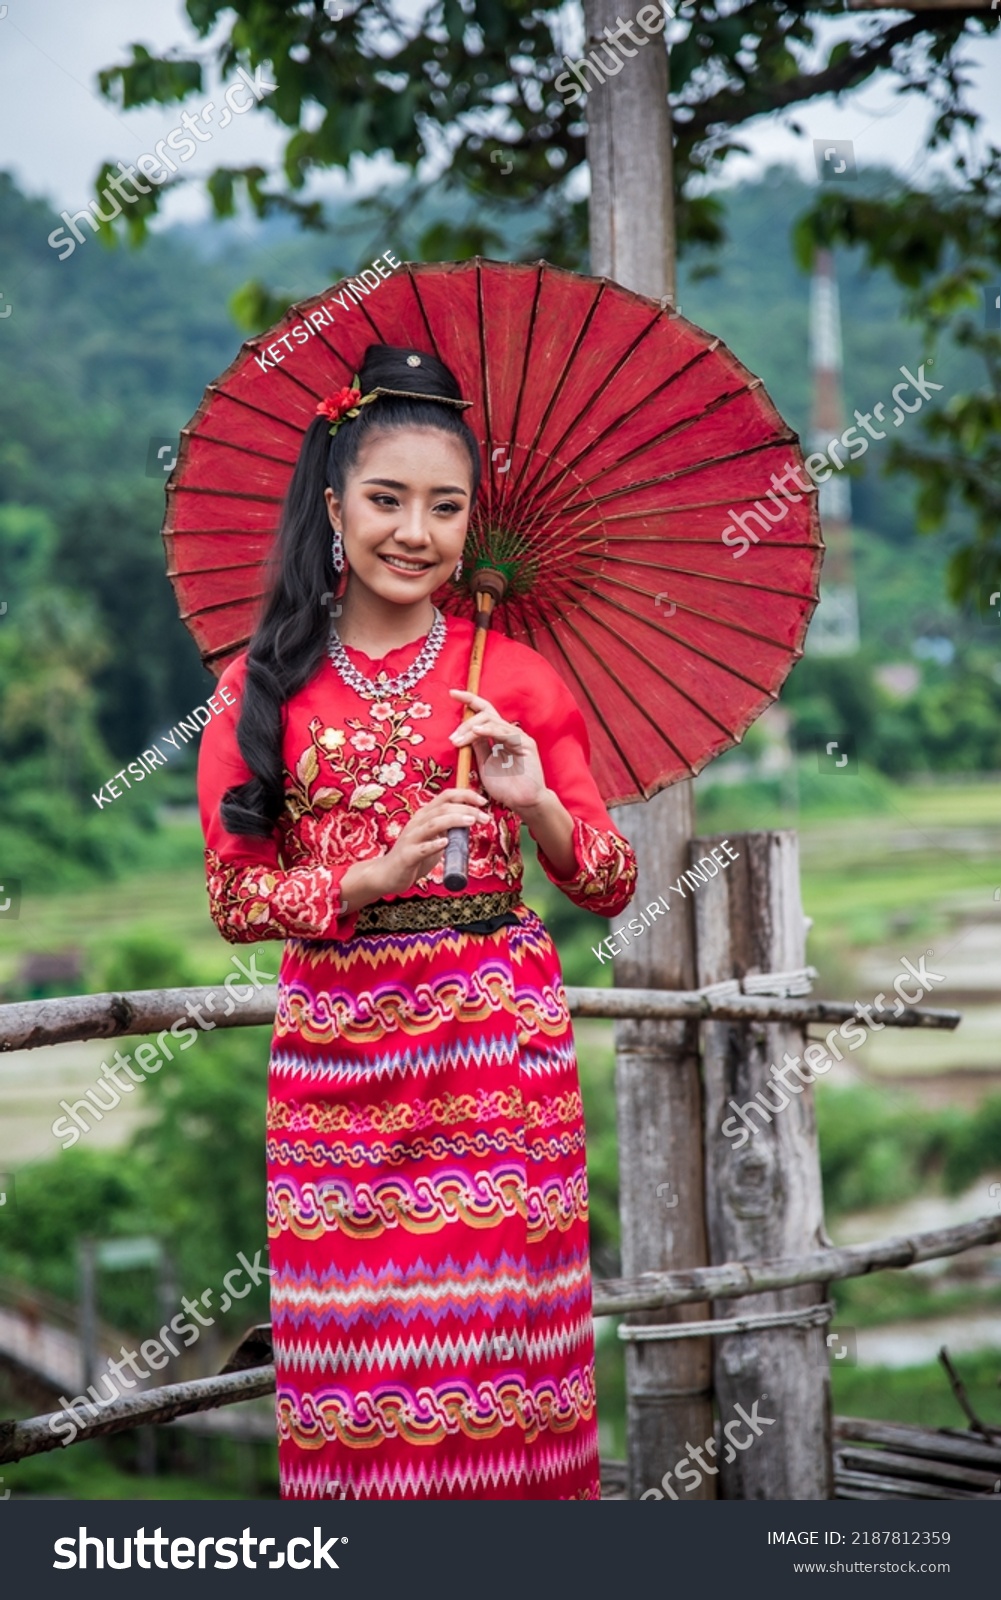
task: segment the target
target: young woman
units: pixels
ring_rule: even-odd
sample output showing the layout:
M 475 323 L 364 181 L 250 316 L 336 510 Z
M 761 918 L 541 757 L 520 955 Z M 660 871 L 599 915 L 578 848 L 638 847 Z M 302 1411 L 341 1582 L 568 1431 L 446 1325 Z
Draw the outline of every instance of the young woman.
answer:
M 322 400 L 304 439 L 282 517 L 276 580 L 249 650 L 222 674 L 237 703 L 205 728 L 198 771 L 212 918 L 229 941 L 284 940 L 268 1095 L 268 1215 L 282 1497 L 370 1499 L 597 1498 L 599 1494 L 583 1118 L 572 1032 L 556 952 L 539 918 L 521 902 L 520 825 L 526 824 L 546 874 L 575 904 L 616 916 L 634 892 L 635 857 L 611 822 L 589 770 L 586 727 L 571 693 L 540 655 L 497 634 L 488 639 L 479 696 L 465 693 L 474 622 L 440 615 L 431 597 L 459 569 L 481 464 L 454 376 L 430 353 L 372 345 L 355 389 Z M 455 825 L 470 828 L 469 890 L 451 894 L 442 883 L 446 832 Z M 476 762 L 469 788 L 454 787 L 458 748 L 471 742 Z

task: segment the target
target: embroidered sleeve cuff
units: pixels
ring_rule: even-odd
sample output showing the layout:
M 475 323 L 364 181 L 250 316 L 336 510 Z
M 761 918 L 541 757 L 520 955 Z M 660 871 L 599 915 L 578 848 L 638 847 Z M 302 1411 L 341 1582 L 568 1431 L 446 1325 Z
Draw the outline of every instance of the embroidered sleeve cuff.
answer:
M 275 866 L 251 864 L 227 864 L 212 850 L 205 851 L 210 909 L 213 922 L 228 942 L 255 942 L 271 938 L 346 939 L 352 934 L 357 914 L 345 912 L 340 885 L 349 865 L 336 867 L 314 866 L 285 870 Z
M 575 904 L 603 916 L 616 916 L 628 903 L 635 891 L 637 868 L 634 852 L 626 839 L 612 830 L 600 830 L 580 818 L 574 818 L 573 845 L 578 870 L 570 879 L 561 879 L 542 850 L 538 850 L 539 862 L 550 881 Z

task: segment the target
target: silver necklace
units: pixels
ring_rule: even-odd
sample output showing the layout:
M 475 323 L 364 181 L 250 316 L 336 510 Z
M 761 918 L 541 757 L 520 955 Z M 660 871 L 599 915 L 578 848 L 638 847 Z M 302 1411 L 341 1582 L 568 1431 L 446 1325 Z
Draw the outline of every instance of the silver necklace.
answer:
M 331 624 L 328 652 L 333 667 L 343 682 L 363 698 L 373 700 L 389 695 L 396 696 L 407 694 L 432 668 L 446 640 L 446 623 L 443 614 L 434 606 L 434 623 L 417 658 L 407 670 L 396 677 L 390 679 L 384 671 L 374 679 L 367 678 L 350 662 L 335 626 Z

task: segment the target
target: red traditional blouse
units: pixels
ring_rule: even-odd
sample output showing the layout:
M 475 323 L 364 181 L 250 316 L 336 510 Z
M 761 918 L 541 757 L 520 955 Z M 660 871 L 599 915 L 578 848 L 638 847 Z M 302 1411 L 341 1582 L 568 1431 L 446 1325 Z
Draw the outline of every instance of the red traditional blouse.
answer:
M 199 800 L 204 833 L 211 914 L 223 937 L 232 942 L 293 938 L 326 940 L 350 938 L 357 914 L 341 912 L 340 882 L 352 863 L 386 853 L 416 810 L 455 782 L 458 751 L 448 737 L 461 721 L 462 707 L 447 691 L 465 686 L 475 625 L 469 619 L 448 617 L 446 640 L 433 669 L 409 692 L 371 701 L 345 684 L 326 658 L 312 680 L 287 703 L 283 744 L 286 792 L 285 809 L 269 838 L 230 834 L 219 819 L 224 792 L 251 776 L 237 746 L 236 732 L 246 673 L 245 654 L 233 661 L 221 676 L 235 700 L 204 729 L 199 760 Z M 501 635 L 489 635 L 479 691 L 507 721 L 521 724 L 537 741 L 546 782 L 574 818 L 573 845 L 578 869 L 570 879 L 560 878 L 540 847 L 537 856 L 548 878 L 576 904 L 604 916 L 617 916 L 635 892 L 636 864 L 632 848 L 613 825 L 589 769 L 589 742 L 583 718 L 570 690 L 540 654 Z M 523 866 L 519 844 L 521 821 L 516 813 L 494 801 L 470 830 L 469 891 L 521 890 Z M 348 656 L 365 678 L 395 678 L 413 662 L 424 641 L 414 641 L 376 660 L 348 647 Z M 413 896 L 446 895 L 441 861 L 407 893 Z M 470 787 L 482 790 L 474 756 Z

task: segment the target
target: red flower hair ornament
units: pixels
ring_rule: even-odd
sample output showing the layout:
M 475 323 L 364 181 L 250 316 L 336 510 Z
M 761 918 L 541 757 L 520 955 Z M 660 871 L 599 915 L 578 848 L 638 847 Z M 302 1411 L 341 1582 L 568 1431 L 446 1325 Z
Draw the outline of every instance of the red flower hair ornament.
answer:
M 342 388 L 321 400 L 316 407 L 316 415 L 328 418 L 331 423 L 329 430 L 331 436 L 335 435 L 342 423 L 359 415 L 361 406 L 370 403 L 377 398 L 378 391 L 374 391 L 366 395 L 362 394 L 359 377 L 356 373 L 351 387 Z
M 407 390 L 401 390 L 378 386 L 367 394 L 362 394 L 359 375 L 355 374 L 351 387 L 342 388 L 321 400 L 316 407 L 316 415 L 328 418 L 331 423 L 329 430 L 331 436 L 335 435 L 342 423 L 358 416 L 362 406 L 369 404 L 382 395 L 391 395 L 413 400 L 430 400 L 460 409 L 472 406 L 472 401 Z M 408 357 L 408 365 L 420 366 L 420 357 Z

